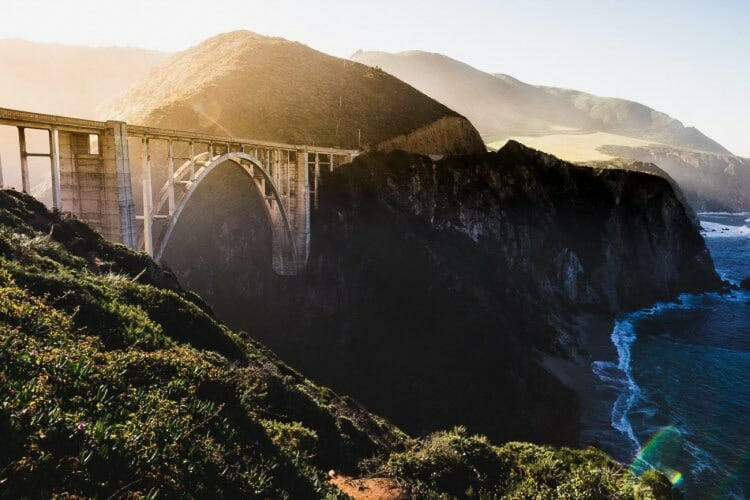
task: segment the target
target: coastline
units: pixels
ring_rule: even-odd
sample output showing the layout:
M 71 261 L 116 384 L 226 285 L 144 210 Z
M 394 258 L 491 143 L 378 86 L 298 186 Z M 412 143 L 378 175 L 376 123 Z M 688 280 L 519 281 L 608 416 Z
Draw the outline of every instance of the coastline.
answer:
M 589 314 L 578 317 L 581 344 L 586 350 L 578 361 L 543 353 L 540 365 L 578 395 L 580 407 L 580 431 L 578 444 L 583 447 L 592 446 L 602 449 L 620 461 L 629 462 L 632 454 L 632 443 L 612 427 L 612 410 L 621 389 L 613 384 L 604 383 L 594 372 L 592 363 L 604 361 L 618 364 L 618 355 L 616 347 L 613 343 L 611 337 L 615 324 L 614 317 L 607 315 L 595 315 Z

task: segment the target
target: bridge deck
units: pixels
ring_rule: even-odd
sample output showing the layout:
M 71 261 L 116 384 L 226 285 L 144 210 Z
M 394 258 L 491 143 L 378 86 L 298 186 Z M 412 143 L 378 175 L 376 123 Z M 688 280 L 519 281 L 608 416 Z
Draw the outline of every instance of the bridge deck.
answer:
M 310 145 L 292 144 L 237 137 L 213 135 L 193 131 L 159 128 L 127 124 L 127 134 L 132 137 L 147 138 L 167 140 L 180 140 L 204 144 L 210 143 L 240 145 L 291 151 L 304 149 L 311 153 L 342 155 L 356 155 L 360 151 L 333 147 L 325 147 Z M 107 128 L 107 122 L 54 115 L 16 110 L 0 107 L 0 124 L 30 128 L 35 128 L 49 130 L 53 128 L 61 130 L 95 134 L 99 134 Z

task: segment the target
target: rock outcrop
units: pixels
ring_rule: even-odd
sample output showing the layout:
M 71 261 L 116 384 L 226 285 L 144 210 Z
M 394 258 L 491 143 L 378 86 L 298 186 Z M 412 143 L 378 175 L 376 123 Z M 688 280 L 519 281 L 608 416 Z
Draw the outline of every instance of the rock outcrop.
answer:
M 610 334 L 575 327 L 579 314 L 596 314 L 605 317 L 691 291 L 719 288 L 720 282 L 694 220 L 668 181 L 654 174 L 576 166 L 512 142 L 496 153 L 433 160 L 401 152 L 366 154 L 324 179 L 319 191 L 319 210 L 313 213 L 312 251 L 307 270 L 300 278 L 278 278 L 269 273 L 267 232 L 262 227 L 246 240 L 247 218 L 222 212 L 215 219 L 201 202 L 185 211 L 185 226 L 176 230 L 165 259 L 189 287 L 204 292 L 220 316 L 241 327 L 262 326 L 263 340 L 278 352 L 335 389 L 350 393 L 408 430 L 417 433 L 460 422 L 497 440 L 522 439 L 554 443 L 576 443 L 579 432 L 576 396 L 536 363 L 538 351 L 574 358 L 586 350 L 586 336 Z M 253 212 L 245 192 L 232 194 L 236 183 L 230 175 L 209 184 L 235 214 Z
M 750 209 L 750 159 L 731 155 L 701 152 L 664 146 L 655 145 L 647 147 L 605 146 L 598 149 L 607 154 L 629 158 L 644 162 L 655 163 L 665 171 L 679 184 L 690 204 L 698 211 L 742 211 Z
M 403 135 L 417 133 L 419 150 L 437 154 L 452 152 L 470 153 L 485 151 L 480 136 L 468 121 L 452 110 L 381 70 L 321 53 L 297 42 L 261 36 L 247 31 L 237 31 L 216 36 L 173 56 L 103 112 L 109 118 L 120 118 L 129 122 L 295 144 L 311 144 L 358 149 L 373 148 L 384 142 Z M 442 135 L 434 145 L 425 140 L 440 119 L 463 122 L 457 139 L 446 144 Z M 426 126 L 426 133 L 418 132 Z

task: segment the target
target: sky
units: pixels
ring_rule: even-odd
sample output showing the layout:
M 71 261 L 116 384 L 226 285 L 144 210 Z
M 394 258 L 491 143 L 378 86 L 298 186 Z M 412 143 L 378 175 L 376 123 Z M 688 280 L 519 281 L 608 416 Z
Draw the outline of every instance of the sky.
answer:
M 627 98 L 651 106 L 703 131 L 733 152 L 750 158 L 750 7 L 750 0 L 565 0 L 457 0 L 451 1 L 387 0 L 371 1 L 349 0 L 201 0 L 130 0 L 121 3 L 108 0 L 0 0 L 0 38 L 23 38 L 28 40 L 97 46 L 132 46 L 168 51 L 183 50 L 221 32 L 239 29 L 295 40 L 332 55 L 347 58 L 358 49 L 390 51 L 423 50 L 445 54 L 485 71 L 505 73 L 527 82 L 572 88 L 607 96 Z

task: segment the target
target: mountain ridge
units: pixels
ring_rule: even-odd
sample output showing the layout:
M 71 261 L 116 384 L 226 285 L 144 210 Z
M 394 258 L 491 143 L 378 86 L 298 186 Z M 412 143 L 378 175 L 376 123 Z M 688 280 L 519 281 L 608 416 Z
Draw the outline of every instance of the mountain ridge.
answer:
M 738 157 L 694 127 L 687 127 L 675 118 L 632 100 L 598 96 L 577 90 L 548 86 L 527 84 L 509 75 L 485 73 L 467 64 L 440 54 L 412 51 L 393 54 L 382 52 L 359 52 L 353 54 L 352 59 L 383 68 L 467 116 L 476 126 L 491 149 L 501 148 L 510 138 L 569 161 L 600 164 L 604 161 L 617 162 L 617 157 L 656 164 L 671 176 L 683 190 L 688 201 L 697 210 L 719 210 L 742 211 L 750 209 L 750 159 Z
M 688 147 L 726 154 L 728 150 L 693 127 L 685 127 L 679 120 L 633 100 L 599 96 L 571 89 L 528 84 L 514 77 L 500 73 L 488 73 L 442 54 L 412 50 L 397 53 L 357 51 L 351 56 L 354 60 L 382 68 L 453 108 L 463 112 L 478 128 L 488 143 L 516 136 L 552 131 L 554 126 L 585 128 L 599 126 L 602 131 L 638 133 L 634 137 L 669 143 L 676 146 Z M 628 126 L 628 120 L 640 122 L 639 127 Z M 654 130 L 649 133 L 648 126 L 653 126 Z M 506 100 L 496 100 L 500 95 Z M 443 86 L 440 80 L 449 82 Z M 508 98 L 516 99 L 509 103 Z

